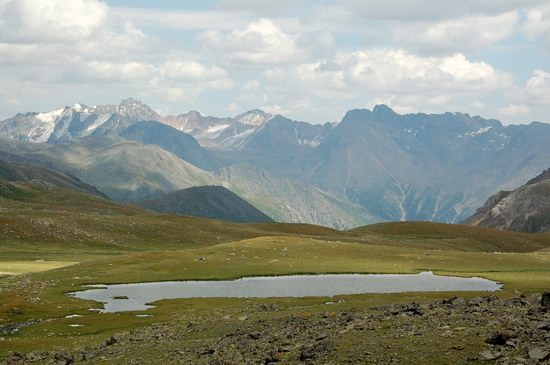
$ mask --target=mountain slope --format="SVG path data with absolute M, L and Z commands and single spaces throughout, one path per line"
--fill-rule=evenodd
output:
M 271 218 L 266 215 L 246 201 L 225 188 L 220 186 L 203 186 L 189 188 L 166 194 L 156 199 L 143 201 L 136 203 L 139 205 L 157 212 L 172 213 L 176 213 L 182 215 L 224 220 L 239 223 L 259 223 L 274 222 Z
M 464 224 L 495 228 L 505 230 L 530 232 L 534 233 L 543 232 L 550 232 L 550 169 L 549 169 L 519 188 L 513 191 L 501 191 L 490 197 L 484 205 L 471 217 L 462 222 Z
M 273 174 L 255 166 L 240 164 L 218 170 L 213 173 L 224 186 L 231 190 L 277 221 L 282 222 L 297 222 L 317 224 L 340 229 L 351 228 L 379 221 L 376 217 L 372 216 L 365 210 L 344 198 L 336 198 L 308 184 Z
M 34 186 L 48 189 L 55 188 L 60 188 L 69 189 L 101 197 L 105 198 L 105 195 L 92 186 L 71 175 L 49 168 L 42 167 L 27 163 L 23 163 L 9 162 L 0 158 L 0 197 L 8 198 L 12 198 L 25 195 L 24 190 L 19 183 L 25 183 L 24 186 Z M 0 152 L 0 156 L 4 155 Z
M 42 144 L 30 149 L 26 143 L 8 143 L 5 148 L 0 142 L 0 150 L 8 147 L 27 158 L 35 158 L 48 161 L 88 183 L 95 186 L 111 198 L 120 201 L 135 201 L 153 197 L 160 194 L 194 186 L 208 185 L 216 182 L 210 174 L 182 160 L 173 154 L 155 145 L 145 145 L 135 142 L 125 140 L 115 135 L 108 135 L 100 137 L 87 137 L 75 142 L 65 142 L 53 145 Z
M 313 125 L 305 122 L 294 121 L 279 115 L 276 115 L 260 127 L 252 131 L 241 141 L 237 144 L 232 146 L 229 150 L 218 152 L 218 156 L 230 164 L 246 163 L 258 166 L 278 174 L 287 175 L 291 174 L 295 179 L 304 179 L 299 173 L 301 169 L 300 162 L 305 161 L 305 158 L 311 154 L 331 132 L 333 127 L 330 123 Z
M 222 166 L 222 162 L 210 152 L 202 147 L 192 136 L 175 129 L 167 125 L 153 121 L 143 121 L 131 125 L 126 128 L 121 130 L 118 134 L 128 140 L 139 142 L 143 144 L 154 144 L 172 153 L 195 166 L 207 170 L 214 170 Z

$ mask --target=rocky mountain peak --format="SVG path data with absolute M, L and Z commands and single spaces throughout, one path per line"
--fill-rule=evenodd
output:
M 546 180 L 550 180 L 550 168 L 545 170 L 541 173 L 541 174 L 534 178 L 530 180 L 525 184 L 527 185 L 532 185 Z
M 159 121 L 163 119 L 160 115 L 147 105 L 140 101 L 131 97 L 123 100 L 116 106 L 116 113 L 139 121 L 144 120 L 154 120 Z
M 387 114 L 396 115 L 397 113 L 392 109 L 388 106 L 384 104 L 377 104 L 373 109 L 373 113 L 378 114 Z
M 198 119 L 202 117 L 202 113 L 196 110 L 192 110 L 188 112 L 187 115 L 189 119 Z
M 142 102 L 132 97 L 129 97 L 120 101 L 119 106 L 124 106 L 128 107 L 135 106 L 147 106 Z

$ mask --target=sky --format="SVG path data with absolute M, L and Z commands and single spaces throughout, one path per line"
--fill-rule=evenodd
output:
M 21 112 L 45 112 L 76 103 L 91 105 L 117 103 L 124 98 L 133 97 L 146 103 L 163 115 L 176 114 L 197 110 L 205 115 L 232 116 L 255 108 L 314 123 L 339 122 L 347 110 L 386 104 L 400 113 L 462 112 L 500 120 L 505 124 L 528 123 L 532 121 L 550 122 L 550 2 L 546 0 L 262 0 L 213 0 L 191 1 L 161 0 L 0 0 L 0 120 Z

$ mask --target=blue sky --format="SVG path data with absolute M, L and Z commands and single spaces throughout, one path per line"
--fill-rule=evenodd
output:
M 347 109 L 370 108 L 382 102 L 402 113 L 458 111 L 501 120 L 506 123 L 550 122 L 550 3 L 538 0 L 467 0 L 463 1 L 343 0 L 321 1 L 297 0 L 211 0 L 207 1 L 85 0 L 0 0 L 0 119 L 11 117 L 18 112 L 51 110 L 78 102 L 91 105 L 117 102 L 130 96 L 140 99 L 162 114 L 177 114 L 196 109 L 207 115 L 230 116 L 255 108 L 311 122 L 339 121 Z

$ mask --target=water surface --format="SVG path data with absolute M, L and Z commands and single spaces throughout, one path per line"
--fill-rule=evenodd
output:
M 216 297 L 235 298 L 302 297 L 331 297 L 339 295 L 374 293 L 381 293 L 463 291 L 495 291 L 501 288 L 501 284 L 482 278 L 465 278 L 441 276 L 428 272 L 417 274 L 380 274 L 376 275 L 356 274 L 338 274 L 306 275 L 263 277 L 251 277 L 234 280 L 206 281 L 180 281 L 106 285 L 95 285 L 94 288 L 83 291 L 70 293 L 73 297 L 105 303 L 102 312 L 118 312 L 144 310 L 155 306 L 147 304 L 164 299 L 195 298 L 209 298 Z

